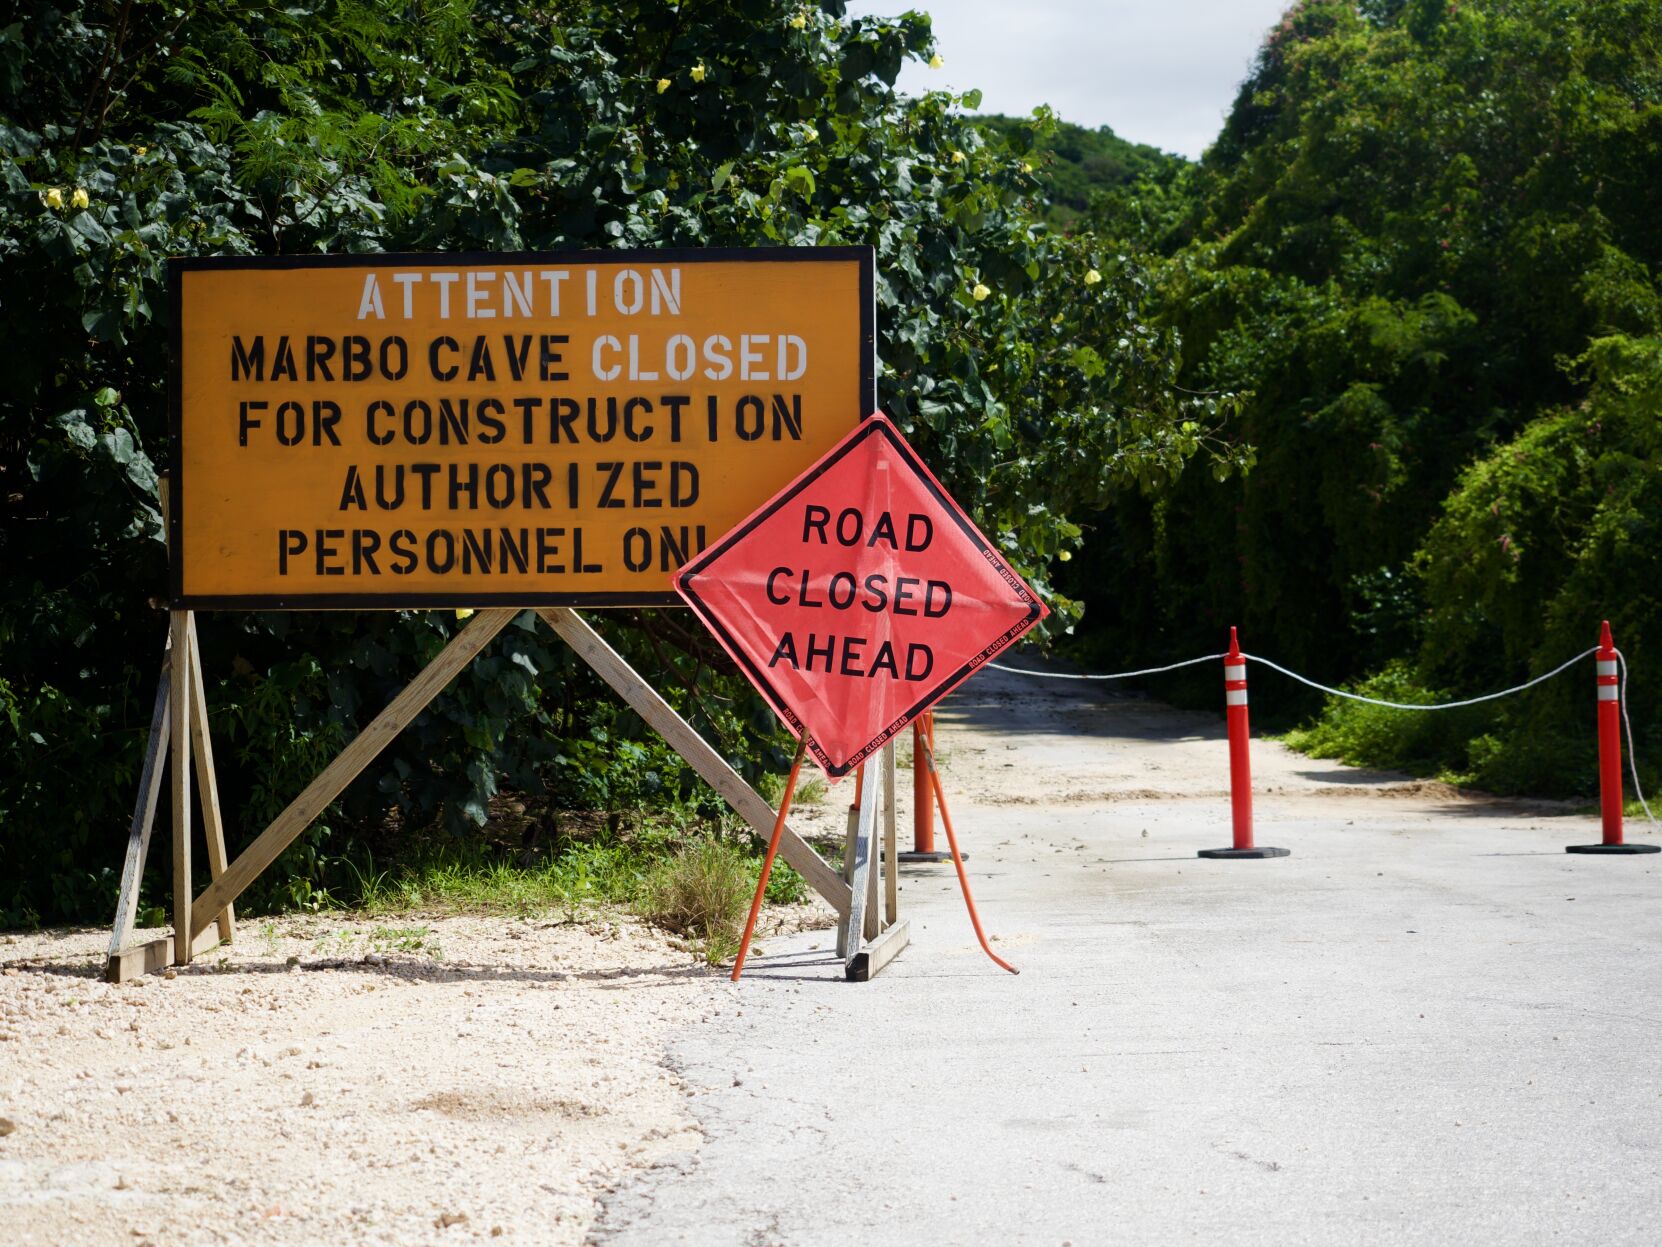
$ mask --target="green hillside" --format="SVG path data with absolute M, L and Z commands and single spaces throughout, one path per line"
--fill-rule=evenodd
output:
M 1106 125 L 1094 130 L 1063 121 L 1050 133 L 1037 138 L 1034 149 L 1037 159 L 1030 159 L 1048 199 L 1048 218 L 1054 225 L 1070 227 L 1086 213 L 1094 196 L 1131 187 L 1141 180 L 1163 180 L 1173 168 L 1189 162 L 1151 146 L 1129 142 Z M 1032 130 L 1032 121 L 988 113 L 973 119 L 984 131 L 1008 139 Z

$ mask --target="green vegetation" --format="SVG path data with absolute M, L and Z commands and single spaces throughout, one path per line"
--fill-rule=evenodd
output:
M 736 956 L 758 875 L 746 869 L 745 859 L 729 844 L 711 839 L 688 845 L 656 865 L 647 879 L 639 904 L 642 913 L 667 930 L 695 939 L 709 965 L 717 965 Z
M 524 917 L 556 910 L 573 920 L 597 904 L 626 904 L 638 894 L 643 874 L 654 859 L 647 848 L 624 842 L 577 842 L 539 860 L 527 861 L 509 852 L 483 848 L 470 841 L 404 855 L 391 870 L 377 873 L 365 871 L 358 886 L 339 898 L 345 906 L 374 914 L 471 912 L 504 912 Z
M 753 890 L 763 846 L 733 825 L 682 826 L 668 820 L 652 820 L 627 836 L 602 831 L 590 836 L 562 836 L 547 851 L 531 854 L 477 838 L 396 846 L 397 863 L 385 871 L 368 864 L 353 870 L 353 884 L 332 900 L 337 905 L 373 914 L 498 911 L 522 915 L 558 910 L 573 918 L 600 904 L 632 904 L 642 898 L 655 868 L 668 857 L 708 844 L 720 844 L 748 865 Z M 795 871 L 779 862 L 769 883 L 768 898 L 773 903 L 793 903 L 806 899 L 806 884 Z
M 1195 472 L 1158 497 L 1123 490 L 1092 527 L 1071 581 L 1090 606 L 1090 649 L 1119 666 L 1220 649 L 1227 624 L 1241 624 L 1243 644 L 1325 681 L 1357 680 L 1405 699 L 1476 694 L 1523 680 L 1594 644 L 1602 617 L 1635 661 L 1632 698 L 1641 764 L 1662 758 L 1662 566 L 1662 290 L 1653 188 L 1662 174 L 1662 8 L 1647 0 L 1586 4 L 1563 0 L 1304 0 L 1271 33 L 1216 142 L 1196 169 L 1104 198 L 1094 226 L 1153 258 L 1149 308 L 1183 339 L 1185 390 L 1245 394 L 1235 432 L 1257 456 L 1251 472 L 1220 483 Z M 1356 760 L 1458 775 L 1495 790 L 1575 795 L 1594 784 L 1593 702 L 1584 672 L 1468 715 L 1449 718 L 1335 705 L 1303 743 Z M 1254 715 L 1290 720 L 1322 709 L 1319 701 L 1268 673 L 1254 683 Z M 1216 704 L 1209 673 L 1162 687 Z
M 1413 713 L 1335 698 L 1317 722 L 1284 734 L 1284 742 L 1317 758 L 1333 758 L 1349 764 L 1380 766 L 1457 782 L 1469 781 L 1499 746 L 1497 739 L 1485 731 L 1493 712 L 1481 706 L 1429 713 Z M 1458 699 L 1451 691 L 1426 689 L 1407 663 L 1398 661 L 1356 684 L 1355 691 L 1366 696 L 1408 704 Z M 1464 764 L 1453 770 L 1451 760 Z
M 765 845 L 730 818 L 714 824 L 690 823 L 670 818 L 649 818 L 627 831 L 612 831 L 602 824 L 561 834 L 545 849 L 528 853 L 502 838 L 421 839 L 414 845 L 396 844 L 394 865 L 382 871 L 369 864 L 354 869 L 352 883 L 331 903 L 379 917 L 457 913 L 499 912 L 527 919 L 552 914 L 567 922 L 589 922 L 606 907 L 631 909 L 654 924 L 682 937 L 712 965 L 731 959 L 758 878 Z M 776 861 L 765 896 L 770 905 L 803 904 L 810 898 L 805 880 L 783 861 Z M 426 928 L 383 928 L 375 935 L 402 935 L 425 936 Z
M 1119 252 L 1035 229 L 1042 207 L 1028 164 L 1053 123 L 1044 115 L 1005 138 L 973 125 L 974 96 L 900 99 L 891 88 L 903 60 L 933 51 L 927 16 L 849 19 L 838 0 L 814 6 L 780 0 L 581 0 L 552 7 L 524 0 L 302 0 L 281 6 L 217 0 L 175 8 L 99 0 L 27 0 L 0 33 L 0 316 L 9 364 L 0 428 L 0 922 L 108 917 L 164 628 L 156 603 L 166 581 L 155 472 L 167 459 L 164 258 L 176 255 L 861 243 L 877 249 L 882 403 L 1068 625 L 1079 610 L 1053 583 L 1052 563 L 1079 544 L 1077 516 L 1126 482 L 1158 488 L 1196 455 L 1226 466 L 1232 454 L 1215 436 L 1229 401 L 1178 393 L 1176 336 L 1144 319 L 1145 274 Z M 714 798 L 552 638 L 524 618 L 425 713 L 259 883 L 246 907 L 322 904 L 350 889 L 350 865 L 384 820 L 474 835 L 500 787 L 572 812 L 713 811 Z M 231 614 L 205 619 L 201 636 L 231 840 L 243 843 L 456 631 L 451 612 L 375 614 Z M 608 615 L 607 638 L 660 682 L 683 714 L 752 777 L 787 764 L 785 733 L 714 648 L 673 611 Z M 155 869 L 143 904 L 166 899 Z
M 1160 183 L 1175 177 L 1187 163 L 1180 157 L 1118 137 L 1107 125 L 1093 130 L 1061 120 L 1046 131 L 1035 126 L 1034 120 L 987 114 L 974 119 L 983 132 L 1002 139 L 1031 145 L 1029 160 L 1046 201 L 1045 215 L 1051 226 L 1074 229 L 1097 200 L 1114 192 L 1125 192 L 1141 183 Z

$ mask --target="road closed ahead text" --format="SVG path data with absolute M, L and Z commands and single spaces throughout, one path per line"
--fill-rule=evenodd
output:
M 784 664 L 794 671 L 822 670 L 839 676 L 900 679 L 915 682 L 927 679 L 934 670 L 934 651 L 926 641 L 900 642 L 866 635 L 857 614 L 848 628 L 838 627 L 836 612 L 858 612 L 941 619 L 951 611 L 952 589 L 948 581 L 897 572 L 842 568 L 818 571 L 786 565 L 774 568 L 766 578 L 765 597 L 775 606 L 827 612 L 824 616 L 803 615 L 808 630 L 782 630 L 767 662 L 769 669 Z M 826 506 L 810 503 L 802 507 L 802 545 L 843 546 L 857 559 L 859 551 L 883 549 L 923 556 L 930 547 L 935 525 L 929 515 L 915 512 L 899 518 L 884 510 L 869 519 L 858 507 L 844 507 L 834 516 Z
M 765 253 L 616 253 L 618 257 L 383 257 L 295 264 L 187 262 L 176 273 L 181 329 L 178 346 L 179 600 L 198 605 L 458 605 L 517 601 L 590 603 L 669 601 L 669 576 L 846 433 L 869 411 L 872 369 L 869 251 L 826 249 Z

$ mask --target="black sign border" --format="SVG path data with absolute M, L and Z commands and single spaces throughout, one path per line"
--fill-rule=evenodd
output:
M 171 609 L 242 610 L 374 610 L 560 606 L 580 607 L 679 606 L 683 604 L 672 588 L 659 592 L 611 592 L 362 594 L 297 593 L 244 595 L 185 595 L 183 560 L 184 485 L 180 454 L 182 427 L 183 273 L 207 270 L 372 268 L 406 265 L 558 264 L 573 265 L 674 263 L 857 262 L 859 271 L 861 366 L 853 425 L 876 408 L 875 249 L 861 246 L 722 248 L 598 249 L 524 252 L 394 252 L 346 255 L 174 257 L 166 261 L 171 326 L 169 336 L 169 446 L 170 486 L 168 529 L 170 550 L 169 589 Z
M 883 436 L 984 558 L 1000 571 L 1004 580 L 1028 606 L 1028 614 L 954 671 L 932 685 L 930 690 L 844 763 L 833 763 L 814 738 L 808 737 L 809 749 L 829 777 L 838 778 L 848 774 L 928 708 L 1035 625 L 1046 614 L 1044 606 L 941 486 L 887 418 L 868 418 L 863 427 L 747 519 L 693 559 L 674 578 L 693 611 L 746 673 L 781 718 L 802 738 L 807 728 L 768 678 L 743 649 L 696 590 L 695 578 L 709 569 L 713 562 L 872 436 Z

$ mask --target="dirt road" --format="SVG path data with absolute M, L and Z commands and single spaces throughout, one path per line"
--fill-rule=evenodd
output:
M 1653 1244 L 1659 1236 L 1653 1184 L 1662 1145 L 1662 1064 L 1653 1053 L 1662 1015 L 1662 857 L 1575 858 L 1561 846 L 1598 837 L 1593 820 L 1557 810 L 1463 798 L 1443 788 L 1313 761 L 1264 743 L 1255 748 L 1260 842 L 1291 848 L 1291 858 L 1203 862 L 1195 852 L 1230 842 L 1221 723 L 1148 703 L 1106 699 L 1097 689 L 987 673 L 950 700 L 940 726 L 948 782 L 984 923 L 1021 976 L 1001 973 L 977 948 L 948 866 L 908 870 L 902 889 L 916 940 L 884 976 L 867 985 L 839 984 L 814 934 L 776 942 L 746 973 L 743 1017 L 729 1011 L 671 1047 L 703 1134 L 702 1147 L 628 1180 L 607 1202 L 596 1235 L 607 1247 L 1066 1244 L 1514 1244 L 1551 1241 Z

